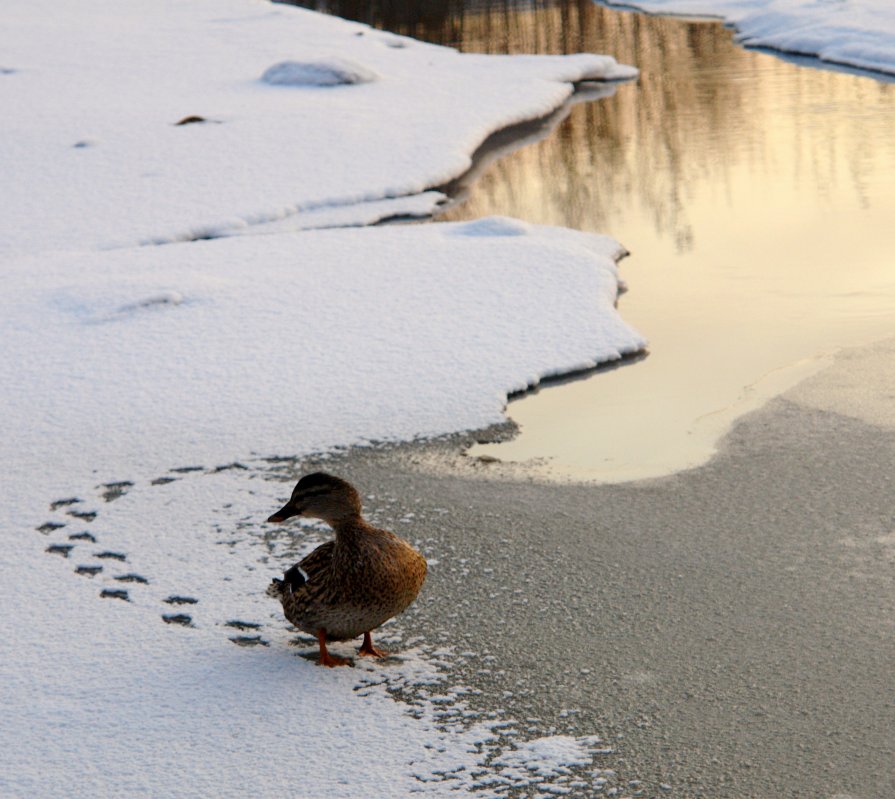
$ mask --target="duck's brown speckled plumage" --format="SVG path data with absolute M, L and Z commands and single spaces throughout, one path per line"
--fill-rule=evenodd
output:
M 317 636 L 321 644 L 321 661 L 332 666 L 341 660 L 326 654 L 325 642 L 342 640 L 365 635 L 362 654 L 382 654 L 373 648 L 369 633 L 386 621 L 406 609 L 417 596 L 427 573 L 426 560 L 411 545 L 391 532 L 371 526 L 361 517 L 359 496 L 353 487 L 342 479 L 316 472 L 299 480 L 289 502 L 268 521 L 280 522 L 293 515 L 303 515 L 324 519 L 334 528 L 336 539 L 318 547 L 286 573 L 284 580 L 274 580 L 267 591 L 281 601 L 287 619 L 299 629 Z

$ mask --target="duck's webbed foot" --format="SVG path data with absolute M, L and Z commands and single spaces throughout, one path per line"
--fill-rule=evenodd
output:
M 389 656 L 387 652 L 378 649 L 373 645 L 370 632 L 366 632 L 364 635 L 364 639 L 361 647 L 358 651 L 358 655 L 382 658 Z
M 317 631 L 317 635 L 320 653 L 319 664 L 328 667 L 348 665 L 352 665 L 350 659 L 329 654 L 326 647 L 326 630 L 322 628 Z

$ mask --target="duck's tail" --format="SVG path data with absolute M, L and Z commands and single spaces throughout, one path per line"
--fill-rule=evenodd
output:
M 296 591 L 304 585 L 307 581 L 307 574 L 296 564 L 286 571 L 283 579 L 273 578 L 267 589 L 267 594 L 273 598 L 280 600 Z
M 283 596 L 283 592 L 285 584 L 283 580 L 274 578 L 269 585 L 266 591 L 267 595 L 273 598 L 281 601 Z

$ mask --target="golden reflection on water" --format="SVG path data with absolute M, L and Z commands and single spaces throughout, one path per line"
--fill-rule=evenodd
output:
M 623 86 L 609 99 L 575 106 L 555 134 L 494 164 L 472 188 L 467 200 L 442 218 L 465 219 L 497 214 L 613 235 L 633 253 L 621 266 L 630 291 L 619 300 L 621 314 L 650 340 L 650 356 L 634 364 L 539 392 L 512 403 L 507 411 L 523 428 L 514 442 L 474 449 L 506 460 L 548 459 L 555 474 L 617 481 L 662 474 L 705 461 L 732 420 L 821 366 L 827 353 L 895 334 L 895 85 L 866 77 L 803 67 L 736 46 L 723 25 L 611 11 L 589 2 L 434 4 L 448 12 L 421 20 L 392 21 L 391 29 L 481 52 L 606 52 L 641 69 L 639 82 Z

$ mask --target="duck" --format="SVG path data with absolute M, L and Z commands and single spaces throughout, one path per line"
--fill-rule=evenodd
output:
M 372 526 L 362 517 L 362 503 L 358 491 L 347 481 L 322 471 L 301 476 L 286 504 L 267 519 L 269 523 L 280 524 L 295 516 L 321 519 L 333 529 L 336 539 L 324 543 L 286 571 L 282 579 L 274 578 L 267 589 L 268 595 L 280 601 L 286 618 L 297 628 L 318 638 L 320 664 L 328 667 L 349 665 L 351 660 L 328 653 L 327 642 L 348 640 L 364 635 L 358 655 L 382 658 L 388 655 L 373 644 L 371 632 L 404 610 L 417 598 L 427 573 L 427 560 L 409 543 L 392 532 Z

